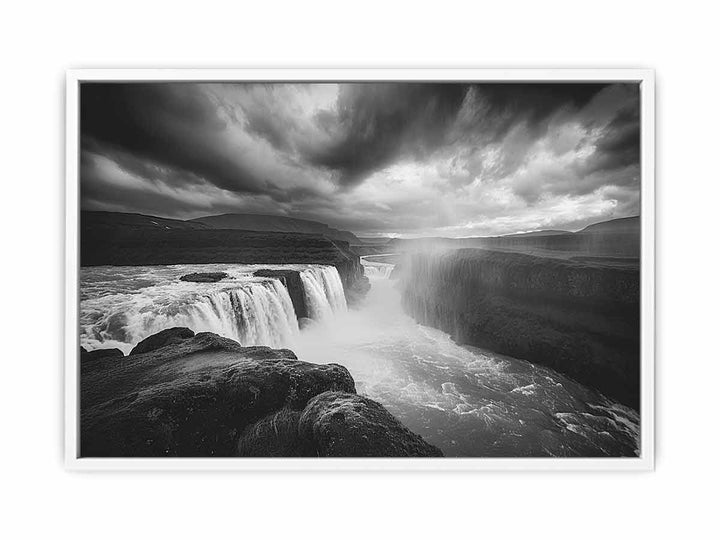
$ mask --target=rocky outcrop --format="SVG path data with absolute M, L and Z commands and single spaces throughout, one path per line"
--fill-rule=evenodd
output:
M 224 272 L 210 272 L 208 273 L 193 273 L 184 275 L 180 277 L 180 281 L 193 282 L 208 283 L 217 282 L 228 277 L 228 274 Z
M 298 457 L 442 457 L 441 451 L 407 429 L 380 404 L 358 394 L 339 391 L 329 391 L 320 394 L 311 399 L 302 411 L 285 408 L 248 427 L 238 441 L 238 455 L 249 457 L 275 456 Z
M 275 278 L 280 280 L 285 284 L 292 302 L 296 316 L 299 319 L 308 317 L 308 313 L 304 286 L 300 275 L 300 271 L 292 270 L 262 269 L 254 272 L 254 276 Z
M 163 347 L 169 345 L 178 344 L 189 338 L 194 337 L 194 332 L 188 328 L 180 327 L 173 327 L 152 335 L 141 341 L 131 350 L 130 355 L 134 355 L 146 353 Z
M 639 408 L 640 334 L 639 271 L 637 267 L 617 266 L 474 249 L 463 249 L 436 253 L 410 254 L 402 263 L 399 282 L 404 308 L 419 322 L 448 332 L 458 343 L 473 345 L 548 366 L 635 408 Z
M 300 435 L 304 440 L 312 441 L 312 445 L 320 456 L 404 457 L 409 456 L 422 457 L 437 457 L 442 455 L 440 450 L 424 441 L 421 437 L 411 432 L 398 421 L 380 404 L 365 397 L 354 394 L 329 391 L 314 397 L 307 405 L 299 418 L 298 429 Z
M 312 399 L 330 392 L 339 396 L 355 396 L 355 383 L 346 368 L 336 364 L 318 365 L 299 361 L 291 350 L 262 347 L 243 347 L 237 342 L 209 333 L 194 334 L 188 329 L 174 329 L 163 338 L 150 339 L 151 347 L 123 358 L 102 358 L 92 363 L 93 369 L 81 363 L 81 457 L 236 456 L 264 455 L 297 456 L 342 455 L 343 451 L 356 455 L 392 455 L 404 448 L 408 453 L 430 451 L 421 444 L 422 439 L 406 430 L 379 405 L 364 398 L 352 413 L 345 407 L 338 407 L 335 399 L 326 402 L 336 413 L 348 410 L 347 429 L 357 433 L 345 433 L 337 427 L 316 429 L 323 437 L 307 436 L 307 426 L 325 426 L 324 405 Z M 376 422 L 382 422 L 384 432 L 392 429 L 393 436 L 380 437 Z M 351 441 L 357 441 L 357 448 L 351 448 Z M 378 445 L 371 450 L 373 437 Z M 308 411 L 307 420 L 300 421 Z

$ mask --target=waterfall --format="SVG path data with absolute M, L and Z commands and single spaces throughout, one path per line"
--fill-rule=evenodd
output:
M 279 347 L 288 345 L 298 331 L 298 324 L 290 297 L 286 288 L 278 279 L 262 282 L 250 282 L 238 288 L 214 293 L 187 307 L 184 318 L 188 324 L 176 324 L 180 326 L 187 326 L 195 331 L 211 331 L 239 341 L 242 345 L 263 345 Z
M 118 347 L 126 353 L 141 340 L 162 330 L 173 327 L 187 327 L 196 332 L 212 332 L 237 341 L 246 346 L 257 345 L 280 347 L 291 345 L 299 330 L 297 318 L 287 289 L 279 279 L 238 282 L 236 287 L 188 295 L 171 289 L 167 286 L 147 289 L 141 293 L 122 297 L 111 295 L 83 302 L 81 318 L 83 346 L 90 349 L 112 347 Z M 89 323 L 84 325 L 82 319 L 86 319 Z
M 363 263 L 366 276 L 372 279 L 388 279 L 395 265 L 390 264 L 380 263 L 371 263 L 365 262 Z
M 303 283 L 308 310 L 310 318 L 318 320 L 324 319 L 335 313 L 347 311 L 347 306 L 342 282 L 336 268 L 332 266 L 323 266 L 303 270 L 300 275 Z
M 231 267 L 235 274 L 231 281 L 206 284 L 178 282 L 178 277 L 190 270 L 196 271 L 203 268 L 179 266 L 171 268 L 136 267 L 125 273 L 113 275 L 110 268 L 89 269 L 83 270 L 88 281 L 84 289 L 90 293 L 81 302 L 81 343 L 87 350 L 117 347 L 127 353 L 140 341 L 162 330 L 173 327 L 187 327 L 196 332 L 212 332 L 237 341 L 245 346 L 262 345 L 273 347 L 293 347 L 299 331 L 298 322 L 290 295 L 284 283 L 276 278 L 256 278 L 251 275 L 258 267 Z M 321 320 L 347 310 L 343 286 L 335 266 L 314 266 L 297 268 L 303 285 L 310 319 Z

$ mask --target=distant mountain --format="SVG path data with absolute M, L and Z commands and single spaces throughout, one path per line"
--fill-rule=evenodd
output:
M 336 240 L 346 241 L 352 244 L 358 244 L 362 243 L 353 233 L 332 228 L 325 224 L 320 222 L 280 216 L 245 214 L 224 214 L 193 219 L 187 222 L 203 225 L 215 229 L 239 229 L 252 231 L 304 233 L 308 234 L 323 235 Z
M 94 226 L 118 226 L 127 227 L 135 229 L 161 229 L 165 230 L 176 229 L 188 230 L 189 229 L 208 229 L 209 227 L 201 223 L 136 214 L 100 211 L 81 211 L 81 222 L 83 227 Z
M 616 233 L 639 234 L 641 225 L 639 216 L 631 216 L 633 217 L 620 218 L 601 222 L 590 225 L 578 232 L 577 234 L 592 233 Z
M 229 228 L 215 228 L 196 221 L 186 221 L 136 214 L 96 211 L 80 211 L 80 266 L 114 265 L 118 266 L 135 265 L 196 264 L 221 263 L 254 264 L 332 264 L 337 268 L 346 289 L 358 283 L 360 287 L 365 285 L 358 280 L 364 275 L 359 257 L 346 243 L 330 237 L 324 229 L 325 234 L 312 234 L 292 232 L 245 230 Z
M 162 229 L 166 230 L 179 229 L 232 229 L 262 232 L 280 232 L 310 234 L 326 236 L 334 240 L 346 241 L 352 244 L 363 244 L 352 232 L 334 229 L 323 223 L 307 220 L 279 216 L 240 214 L 228 214 L 204 217 L 191 220 L 182 220 L 163 218 L 139 214 L 99 211 L 89 211 L 83 210 L 80 215 L 84 226 L 100 226 L 105 225 L 129 227 L 135 229 Z
M 547 230 L 491 237 L 475 237 L 453 238 L 428 237 L 412 239 L 393 239 L 383 244 L 367 244 L 353 248 L 359 255 L 374 255 L 400 252 L 414 249 L 437 248 L 474 248 L 497 249 L 553 256 L 566 256 L 571 255 L 637 258 L 640 254 L 640 216 L 626 217 L 593 224 L 577 232 L 558 230 Z
M 523 233 L 517 233 L 505 235 L 502 236 L 503 238 L 518 237 L 548 236 L 559 235 L 570 234 L 570 231 L 560 230 L 539 230 Z

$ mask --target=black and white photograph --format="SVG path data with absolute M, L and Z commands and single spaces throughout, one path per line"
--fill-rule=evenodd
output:
M 717 531 L 717 344 L 718 125 L 717 19 L 710 3 L 529 1 L 341 2 L 124 1 L 120 3 L 70 1 L 13 3 L 3 11 L 2 176 L 2 442 L 3 515 L 0 537 L 86 540 L 203 539 L 378 540 L 582 540 L 706 539 Z
M 297 458 L 300 462 L 331 458 L 522 458 L 569 460 L 580 458 L 639 460 L 642 456 L 641 281 L 642 259 L 643 102 L 649 91 L 643 79 L 543 80 L 96 80 L 77 80 L 78 287 L 77 310 L 77 459 L 96 458 Z

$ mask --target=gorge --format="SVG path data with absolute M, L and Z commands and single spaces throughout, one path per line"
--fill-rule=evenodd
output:
M 418 290 L 430 294 L 434 275 L 417 259 L 402 262 L 397 273 L 391 263 L 361 261 L 373 287 L 362 301 L 349 310 L 337 267 L 318 265 L 251 265 L 221 264 L 87 267 L 81 270 L 81 372 L 83 455 L 286 456 L 352 455 L 433 456 L 634 456 L 638 451 L 638 413 L 553 369 L 483 349 L 462 347 L 443 331 L 416 323 L 402 306 L 410 304 L 404 268 L 413 270 Z M 181 277 L 190 274 L 226 274 L 216 282 L 186 282 Z M 305 306 L 297 301 L 301 287 Z

